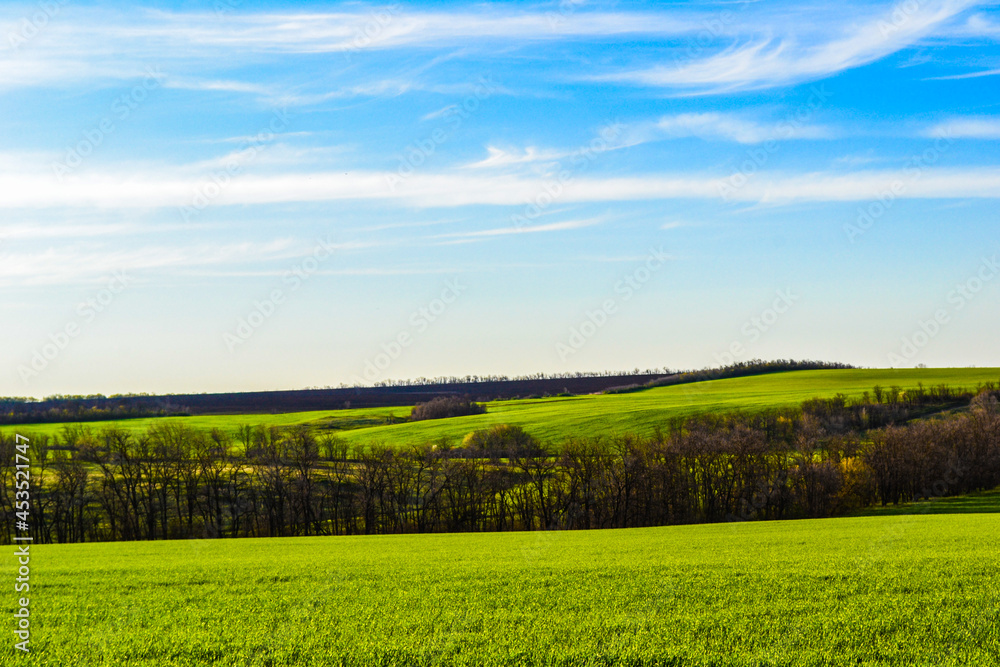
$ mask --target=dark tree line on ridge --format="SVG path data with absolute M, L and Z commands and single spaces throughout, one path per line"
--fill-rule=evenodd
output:
M 567 382 L 583 392 L 593 392 L 605 389 L 613 382 L 632 377 L 654 378 L 670 373 L 666 368 L 641 370 L 637 368 L 631 371 L 615 371 L 540 373 L 511 377 L 503 375 L 475 375 L 381 381 L 370 387 L 358 387 L 342 384 L 336 390 L 332 387 L 270 392 L 242 392 L 214 395 L 168 395 L 160 396 L 142 393 L 106 396 L 102 394 L 84 395 L 52 395 L 40 400 L 30 397 L 0 397 L 0 424 L 23 424 L 121 420 L 126 419 L 231 412 L 228 398 L 242 398 L 239 408 L 267 412 L 281 407 L 294 409 L 296 402 L 302 402 L 302 394 L 333 393 L 342 398 L 329 397 L 323 405 L 315 406 L 315 401 L 299 409 L 335 409 L 344 407 L 345 400 L 354 402 L 356 407 L 373 407 L 377 405 L 412 405 L 412 403 L 384 400 L 384 394 L 394 389 L 423 388 L 440 390 L 452 386 L 461 394 L 486 391 L 487 398 L 504 398 L 542 392 L 539 385 L 551 384 L 545 391 L 552 393 L 566 391 L 562 385 L 557 386 L 551 383 L 558 380 L 577 381 L 591 379 L 607 378 L 608 382 L 585 388 L 580 382 Z M 273 404 L 271 394 L 289 395 L 278 407 Z M 247 405 L 246 397 L 260 395 L 256 405 Z M 506 390 L 497 392 L 495 385 L 505 386 Z M 398 394 L 405 401 L 411 394 Z M 381 396 L 383 400 L 372 400 L 372 396 Z M 526 385 L 519 390 L 517 385 Z M 423 394 L 414 392 L 415 397 Z M 221 401 L 212 398 L 221 397 Z
M 31 436 L 32 484 L 31 531 L 36 543 L 187 538 L 632 527 L 737 520 L 834 516 L 857 508 L 994 488 L 1000 483 L 1000 415 L 995 387 L 989 384 L 976 394 L 940 387 L 907 391 L 877 388 L 857 401 L 838 397 L 807 401 L 799 408 L 670 419 L 654 435 L 570 439 L 555 450 L 515 426 L 500 425 L 471 434 L 458 446 L 443 441 L 404 449 L 370 446 L 354 450 L 333 433 L 314 434 L 304 427 L 241 426 L 236 432 L 198 431 L 176 422 L 155 424 L 137 435 L 117 427 L 66 426 L 58 437 Z M 14 517 L 13 466 L 0 467 L 0 505 L 7 517 Z M 7 434 L 0 439 L 4 460 L 13 461 L 15 438 Z M 12 518 L 0 527 L 0 542 L 11 542 Z M 946 408 L 956 413 L 930 419 L 911 420 Z
M 409 405 L 440 394 L 471 395 L 480 401 L 522 397 L 634 390 L 663 383 L 680 383 L 775 372 L 782 370 L 809 370 L 821 368 L 851 368 L 845 364 L 783 360 L 767 362 L 756 360 L 720 368 L 677 373 L 666 368 L 624 371 L 541 373 L 511 377 L 500 375 L 478 375 L 381 381 L 372 387 L 311 388 L 302 390 L 173 395 L 127 394 L 107 396 L 101 395 L 53 395 L 40 400 L 27 397 L 0 397 L 0 424 L 27 424 L 117 420 L 175 415 L 286 412 L 290 411 Z
M 169 400 L 157 398 L 150 404 L 140 404 L 133 401 L 131 396 L 110 397 L 94 396 L 63 397 L 58 396 L 48 398 L 41 402 L 23 398 L 0 398 L 0 424 L 23 424 L 100 421 L 169 416 L 186 416 L 190 414 L 189 408 L 172 404 Z

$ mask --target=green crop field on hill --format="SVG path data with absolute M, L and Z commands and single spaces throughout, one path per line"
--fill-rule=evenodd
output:
M 1000 657 L 1000 513 L 927 514 L 595 531 L 301 538 L 40 545 L 32 547 L 32 654 L 17 658 L 17 664 L 37 666 L 372 665 L 749 665 L 995 666 Z M 13 557 L 2 560 L 3 576 L 13 581 Z M 5 612 L 12 613 L 12 594 L 5 597 Z
M 408 407 L 358 409 L 272 414 L 215 415 L 135 419 L 116 422 L 87 422 L 93 429 L 111 423 L 133 430 L 142 430 L 159 421 L 178 421 L 199 429 L 220 428 L 232 430 L 241 424 L 263 424 L 283 426 L 302 424 L 337 432 L 355 446 L 375 442 L 396 446 L 419 444 L 446 438 L 457 441 L 473 430 L 501 423 L 517 424 L 543 440 L 558 442 L 570 436 L 612 435 L 625 432 L 647 434 L 672 417 L 707 412 L 747 410 L 796 405 L 809 398 L 832 396 L 840 392 L 855 397 L 877 385 L 911 388 L 922 382 L 926 386 L 942 384 L 973 388 L 984 381 L 1000 382 L 1000 368 L 968 368 L 964 369 L 846 370 L 799 371 L 719 380 L 648 389 L 631 393 L 497 401 L 489 403 L 487 414 L 411 423 L 391 423 L 409 415 Z M 3 431 L 57 434 L 64 424 L 41 424 L 3 427 Z
M 295 413 L 223 415 L 137 419 L 115 422 L 123 427 L 139 431 L 160 420 L 177 420 L 196 428 L 220 428 L 232 430 L 241 424 L 280 425 L 307 424 L 315 428 L 335 431 L 355 446 L 376 442 L 394 446 L 416 445 L 446 438 L 456 442 L 475 429 L 502 423 L 519 425 L 541 440 L 558 443 L 568 437 L 630 433 L 649 434 L 672 417 L 708 412 L 794 406 L 813 397 L 828 397 L 841 393 L 856 397 L 875 386 L 913 388 L 922 382 L 926 387 L 941 384 L 970 388 L 987 381 L 1000 382 L 1000 368 L 967 368 L 959 369 L 874 369 L 799 371 L 702 382 L 643 390 L 631 393 L 498 401 L 489 403 L 487 414 L 408 423 L 387 423 L 393 416 L 398 420 L 410 415 L 407 407 L 316 411 Z M 4 426 L 4 432 L 58 433 L 63 424 Z M 96 429 L 109 422 L 89 422 Z
M 662 426 L 672 417 L 702 413 L 793 406 L 813 397 L 829 397 L 839 393 L 857 396 L 877 385 L 911 388 L 922 382 L 926 385 L 945 384 L 974 387 L 978 382 L 1000 381 L 1000 369 L 915 369 L 911 370 L 842 370 L 800 371 L 702 382 L 649 389 L 631 393 L 498 402 L 489 404 L 487 414 L 456 418 L 380 426 L 345 432 L 344 437 L 357 444 L 373 441 L 394 445 L 435 441 L 443 437 L 458 440 L 472 430 L 502 423 L 520 425 L 537 438 L 558 443 L 568 437 L 609 436 L 625 433 L 651 434 L 657 426 Z

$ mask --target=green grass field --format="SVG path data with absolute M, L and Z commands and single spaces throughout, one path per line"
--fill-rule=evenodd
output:
M 802 371 L 711 381 L 652 389 L 626 394 L 581 396 L 491 402 L 487 414 L 449 419 L 386 425 L 388 416 L 407 417 L 410 409 L 405 407 L 270 414 L 173 417 L 195 428 L 219 428 L 234 430 L 239 423 L 285 425 L 305 423 L 317 428 L 330 427 L 354 445 L 378 442 L 392 446 L 415 445 L 447 438 L 456 443 L 473 430 L 500 423 L 518 424 L 543 441 L 558 443 L 569 437 L 633 433 L 648 434 L 672 417 L 707 412 L 794 406 L 812 397 L 829 397 L 841 392 L 855 397 L 877 385 L 913 388 L 921 381 L 928 386 L 943 384 L 973 388 L 982 381 L 1000 382 L 1000 368 L 965 368 L 961 369 L 849 370 Z M 58 433 L 62 424 L 3 426 L 4 432 Z M 137 430 L 144 429 L 157 419 L 137 419 L 119 422 L 124 427 Z M 92 428 L 100 428 L 103 422 L 91 422 Z
M 593 531 L 411 535 L 98 543 L 33 546 L 31 565 L 32 654 L 11 656 L 12 632 L 0 665 L 63 666 L 341 665 L 704 666 L 836 665 L 953 667 L 1000 665 L 1000 489 L 990 492 L 867 510 L 848 518 Z M 623 394 L 496 402 L 485 415 L 411 424 L 377 425 L 387 414 L 406 415 L 406 408 L 183 418 L 191 426 L 232 428 L 241 423 L 331 425 L 355 443 L 376 439 L 395 445 L 455 436 L 492 423 L 516 423 L 543 438 L 650 430 L 669 417 L 699 412 L 795 405 L 807 398 L 843 393 L 856 395 L 876 384 L 969 386 L 1000 379 L 998 368 L 906 371 L 811 371 L 716 381 Z M 11 554 L 0 560 L 0 577 L 13 584 L 18 560 Z M 2 601 L 11 630 L 17 594 L 9 589 Z M 122 424 L 142 429 L 152 420 L 135 420 Z
M 400 665 L 792 665 L 995 666 L 1000 659 L 1000 514 L 933 514 L 570 532 L 427 535 L 47 545 L 32 547 L 32 654 L 2 661 L 6 665 Z M 13 582 L 14 557 L 3 558 L 2 576 Z M 3 599 L 12 614 L 12 591 Z

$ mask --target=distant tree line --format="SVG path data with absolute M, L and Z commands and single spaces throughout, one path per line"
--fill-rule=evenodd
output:
M 851 368 L 845 364 L 782 360 L 767 362 L 757 361 L 741 362 L 722 368 L 674 373 L 666 368 L 625 371 L 538 373 L 511 377 L 504 375 L 474 375 L 382 381 L 371 387 L 348 387 L 290 391 L 246 392 L 223 394 L 152 395 L 148 394 L 92 395 L 53 395 L 40 400 L 28 397 L 0 397 L 0 425 L 120 420 L 132 418 L 198 414 L 332 409 L 348 407 L 411 405 L 415 395 L 426 396 L 419 388 L 441 393 L 472 394 L 479 401 L 521 397 L 535 397 L 575 392 L 586 393 L 601 391 L 620 392 L 633 391 L 649 387 L 782 371 L 824 368 Z M 611 389 L 611 383 L 629 382 Z M 551 384 L 567 379 L 565 386 Z
M 632 527 L 719 521 L 834 516 L 856 508 L 990 489 L 1000 484 L 1000 411 L 994 384 L 973 393 L 942 387 L 912 390 L 876 388 L 856 401 L 843 396 L 807 401 L 800 407 L 752 413 L 712 414 L 669 420 L 654 435 L 571 439 L 555 449 L 515 426 L 501 425 L 472 433 L 456 446 L 443 441 L 398 450 L 374 444 L 354 450 L 333 433 L 316 434 L 304 427 L 281 428 L 243 425 L 234 432 L 195 430 L 176 422 L 156 424 L 136 434 L 118 427 L 67 426 L 58 437 L 31 436 L 32 482 L 31 530 L 36 543 L 155 539 Z M 13 465 L 0 467 L 0 505 L 7 517 L 14 517 Z M 5 434 L 0 444 L 5 461 L 13 461 L 14 438 Z M 0 523 L 0 541 L 11 542 L 12 519 Z M 955 413 L 912 421 L 943 410 Z
M 133 396 L 106 397 L 102 395 L 95 396 L 60 396 L 48 397 L 41 402 L 26 398 L 0 398 L 0 424 L 20 424 L 100 421 L 179 415 L 189 415 L 189 410 L 185 407 L 171 404 L 168 400 L 158 400 L 153 404 L 141 404 L 130 400 Z
M 540 380 L 583 378 L 618 377 L 645 375 L 666 375 L 673 373 L 667 367 L 641 370 L 637 368 L 630 371 L 576 371 L 548 373 L 544 372 L 512 376 L 491 374 L 487 375 L 437 376 L 433 378 L 421 377 L 409 379 L 387 379 L 376 382 L 371 386 L 378 387 L 410 387 L 415 386 L 503 382 L 520 382 Z M 351 385 L 341 384 L 340 388 L 351 388 Z
M 260 392 L 240 392 L 225 394 L 150 395 L 145 393 L 111 395 L 52 395 L 40 400 L 30 397 L 0 397 L 0 425 L 118 420 L 142 417 L 219 413 L 333 409 L 348 407 L 367 407 L 412 405 L 413 396 L 426 397 L 426 392 L 404 390 L 425 388 L 435 392 L 475 393 L 479 400 L 503 399 L 526 394 L 557 393 L 571 391 L 564 386 L 543 388 L 545 384 L 564 380 L 577 391 L 589 393 L 599 391 L 622 378 L 637 376 L 656 377 L 670 371 L 654 369 L 643 371 L 636 369 L 632 371 L 541 373 L 511 377 L 503 375 L 469 375 L 380 382 L 373 387 L 350 387 Z M 598 382 L 602 378 L 612 378 L 604 382 Z

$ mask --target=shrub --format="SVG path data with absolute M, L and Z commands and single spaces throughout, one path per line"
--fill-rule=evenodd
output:
M 480 429 L 466 435 L 463 441 L 463 448 L 480 451 L 491 454 L 510 454 L 535 452 L 538 448 L 538 444 L 534 438 L 517 425 L 501 424 L 484 429 Z
M 982 392 L 973 398 L 970 404 L 971 411 L 989 414 L 1000 414 L 1000 406 L 998 403 L 997 396 L 990 392 Z
M 486 412 L 486 406 L 475 402 L 468 397 L 448 396 L 441 396 L 424 403 L 418 403 L 411 411 L 410 420 L 415 421 L 433 419 L 439 419 L 460 416 L 482 414 Z

